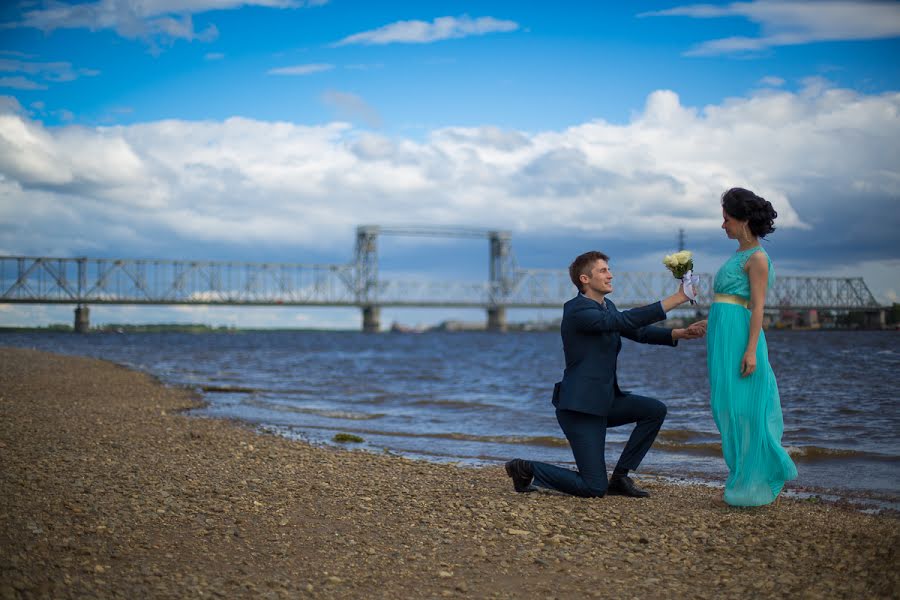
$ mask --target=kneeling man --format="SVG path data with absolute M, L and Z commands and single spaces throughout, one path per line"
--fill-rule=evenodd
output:
M 665 319 L 667 313 L 690 299 L 681 286 L 675 294 L 652 304 L 620 312 L 606 296 L 612 292 L 612 274 L 605 254 L 593 250 L 578 256 L 569 267 L 570 277 L 580 293 L 565 304 L 561 327 L 566 366 L 562 381 L 555 386 L 553 398 L 557 419 L 571 447 L 577 467 L 576 471 L 540 462 L 515 459 L 505 464 L 517 492 L 534 491 L 532 484 L 583 497 L 601 497 L 607 494 L 644 497 L 650 494 L 636 486 L 628 476 L 629 471 L 635 470 L 651 446 L 666 416 L 666 405 L 656 399 L 622 391 L 617 383 L 616 366 L 622 336 L 640 343 L 675 346 L 679 339 L 693 339 L 703 336 L 703 329 L 697 323 L 685 329 L 669 329 L 650 325 Z M 606 429 L 631 423 L 636 425 L 609 480 L 607 474 L 605 460 Z

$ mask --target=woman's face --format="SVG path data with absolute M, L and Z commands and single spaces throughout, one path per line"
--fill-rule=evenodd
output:
M 747 225 L 747 220 L 739 220 L 729 215 L 723 207 L 722 213 L 723 215 L 723 220 L 722 229 L 724 229 L 728 238 L 731 239 L 739 239 L 742 237 L 746 237 Z

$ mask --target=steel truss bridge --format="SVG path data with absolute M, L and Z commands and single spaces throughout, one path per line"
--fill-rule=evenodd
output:
M 528 308 L 558 308 L 575 294 L 567 270 L 525 269 L 516 265 L 509 232 L 456 227 L 362 226 L 357 228 L 355 261 L 343 264 L 263 263 L 212 261 L 0 256 L 0 303 L 76 304 L 75 329 L 82 332 L 89 329 L 88 306 L 101 304 L 295 306 L 343 306 L 362 309 L 364 331 L 379 331 L 381 307 L 449 307 L 480 308 L 487 311 L 487 329 L 505 330 L 507 309 Z M 469 282 L 420 279 L 408 280 L 380 279 L 378 267 L 378 238 L 383 235 L 488 239 L 489 245 L 489 280 Z M 767 297 L 768 308 L 803 310 L 881 310 L 862 278 L 779 276 Z M 658 273 L 617 272 L 614 279 L 616 304 L 621 307 L 640 306 L 670 294 L 678 287 L 670 274 L 662 269 Z M 705 293 L 696 308 L 708 309 L 713 276 L 701 273 L 701 288 Z

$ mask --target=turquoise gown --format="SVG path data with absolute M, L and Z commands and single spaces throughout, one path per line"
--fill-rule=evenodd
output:
M 711 406 L 713 417 L 721 435 L 723 456 L 729 471 L 723 498 L 728 504 L 738 506 L 759 506 L 772 503 L 781 491 L 785 482 L 797 478 L 797 469 L 782 445 L 783 419 L 777 383 L 768 359 L 768 350 L 764 332 L 760 332 L 756 355 L 757 368 L 749 377 L 741 377 L 740 367 L 749 337 L 750 311 L 742 305 L 714 301 L 709 312 L 707 336 L 707 361 L 711 392 Z M 750 300 L 750 286 L 748 274 L 744 270 L 747 261 L 755 251 L 765 252 L 760 246 L 735 253 L 717 272 L 714 283 L 714 293 L 736 295 Z M 774 270 L 767 254 L 769 264 L 768 287 L 774 283 Z

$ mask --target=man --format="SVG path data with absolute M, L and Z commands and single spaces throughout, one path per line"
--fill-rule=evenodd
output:
M 601 497 L 607 494 L 646 498 L 649 493 L 637 487 L 628 475 L 629 471 L 635 470 L 653 443 L 667 412 L 666 405 L 655 399 L 621 391 L 617 383 L 616 366 L 622 336 L 640 343 L 675 346 L 680 339 L 693 339 L 703 336 L 702 328 L 695 324 L 685 329 L 670 329 L 650 325 L 665 319 L 666 313 L 690 300 L 682 285 L 674 295 L 649 305 L 620 312 L 606 296 L 613 291 L 608 255 L 594 251 L 579 255 L 569 267 L 570 277 L 580 293 L 565 304 L 561 327 L 566 366 L 562 381 L 555 386 L 553 400 L 558 421 L 572 449 L 577 467 L 577 472 L 545 463 L 515 459 L 506 463 L 506 472 L 512 478 L 515 492 L 535 491 L 532 484 L 583 497 Z M 609 480 L 607 474 L 605 460 L 606 429 L 630 423 L 636 425 Z

